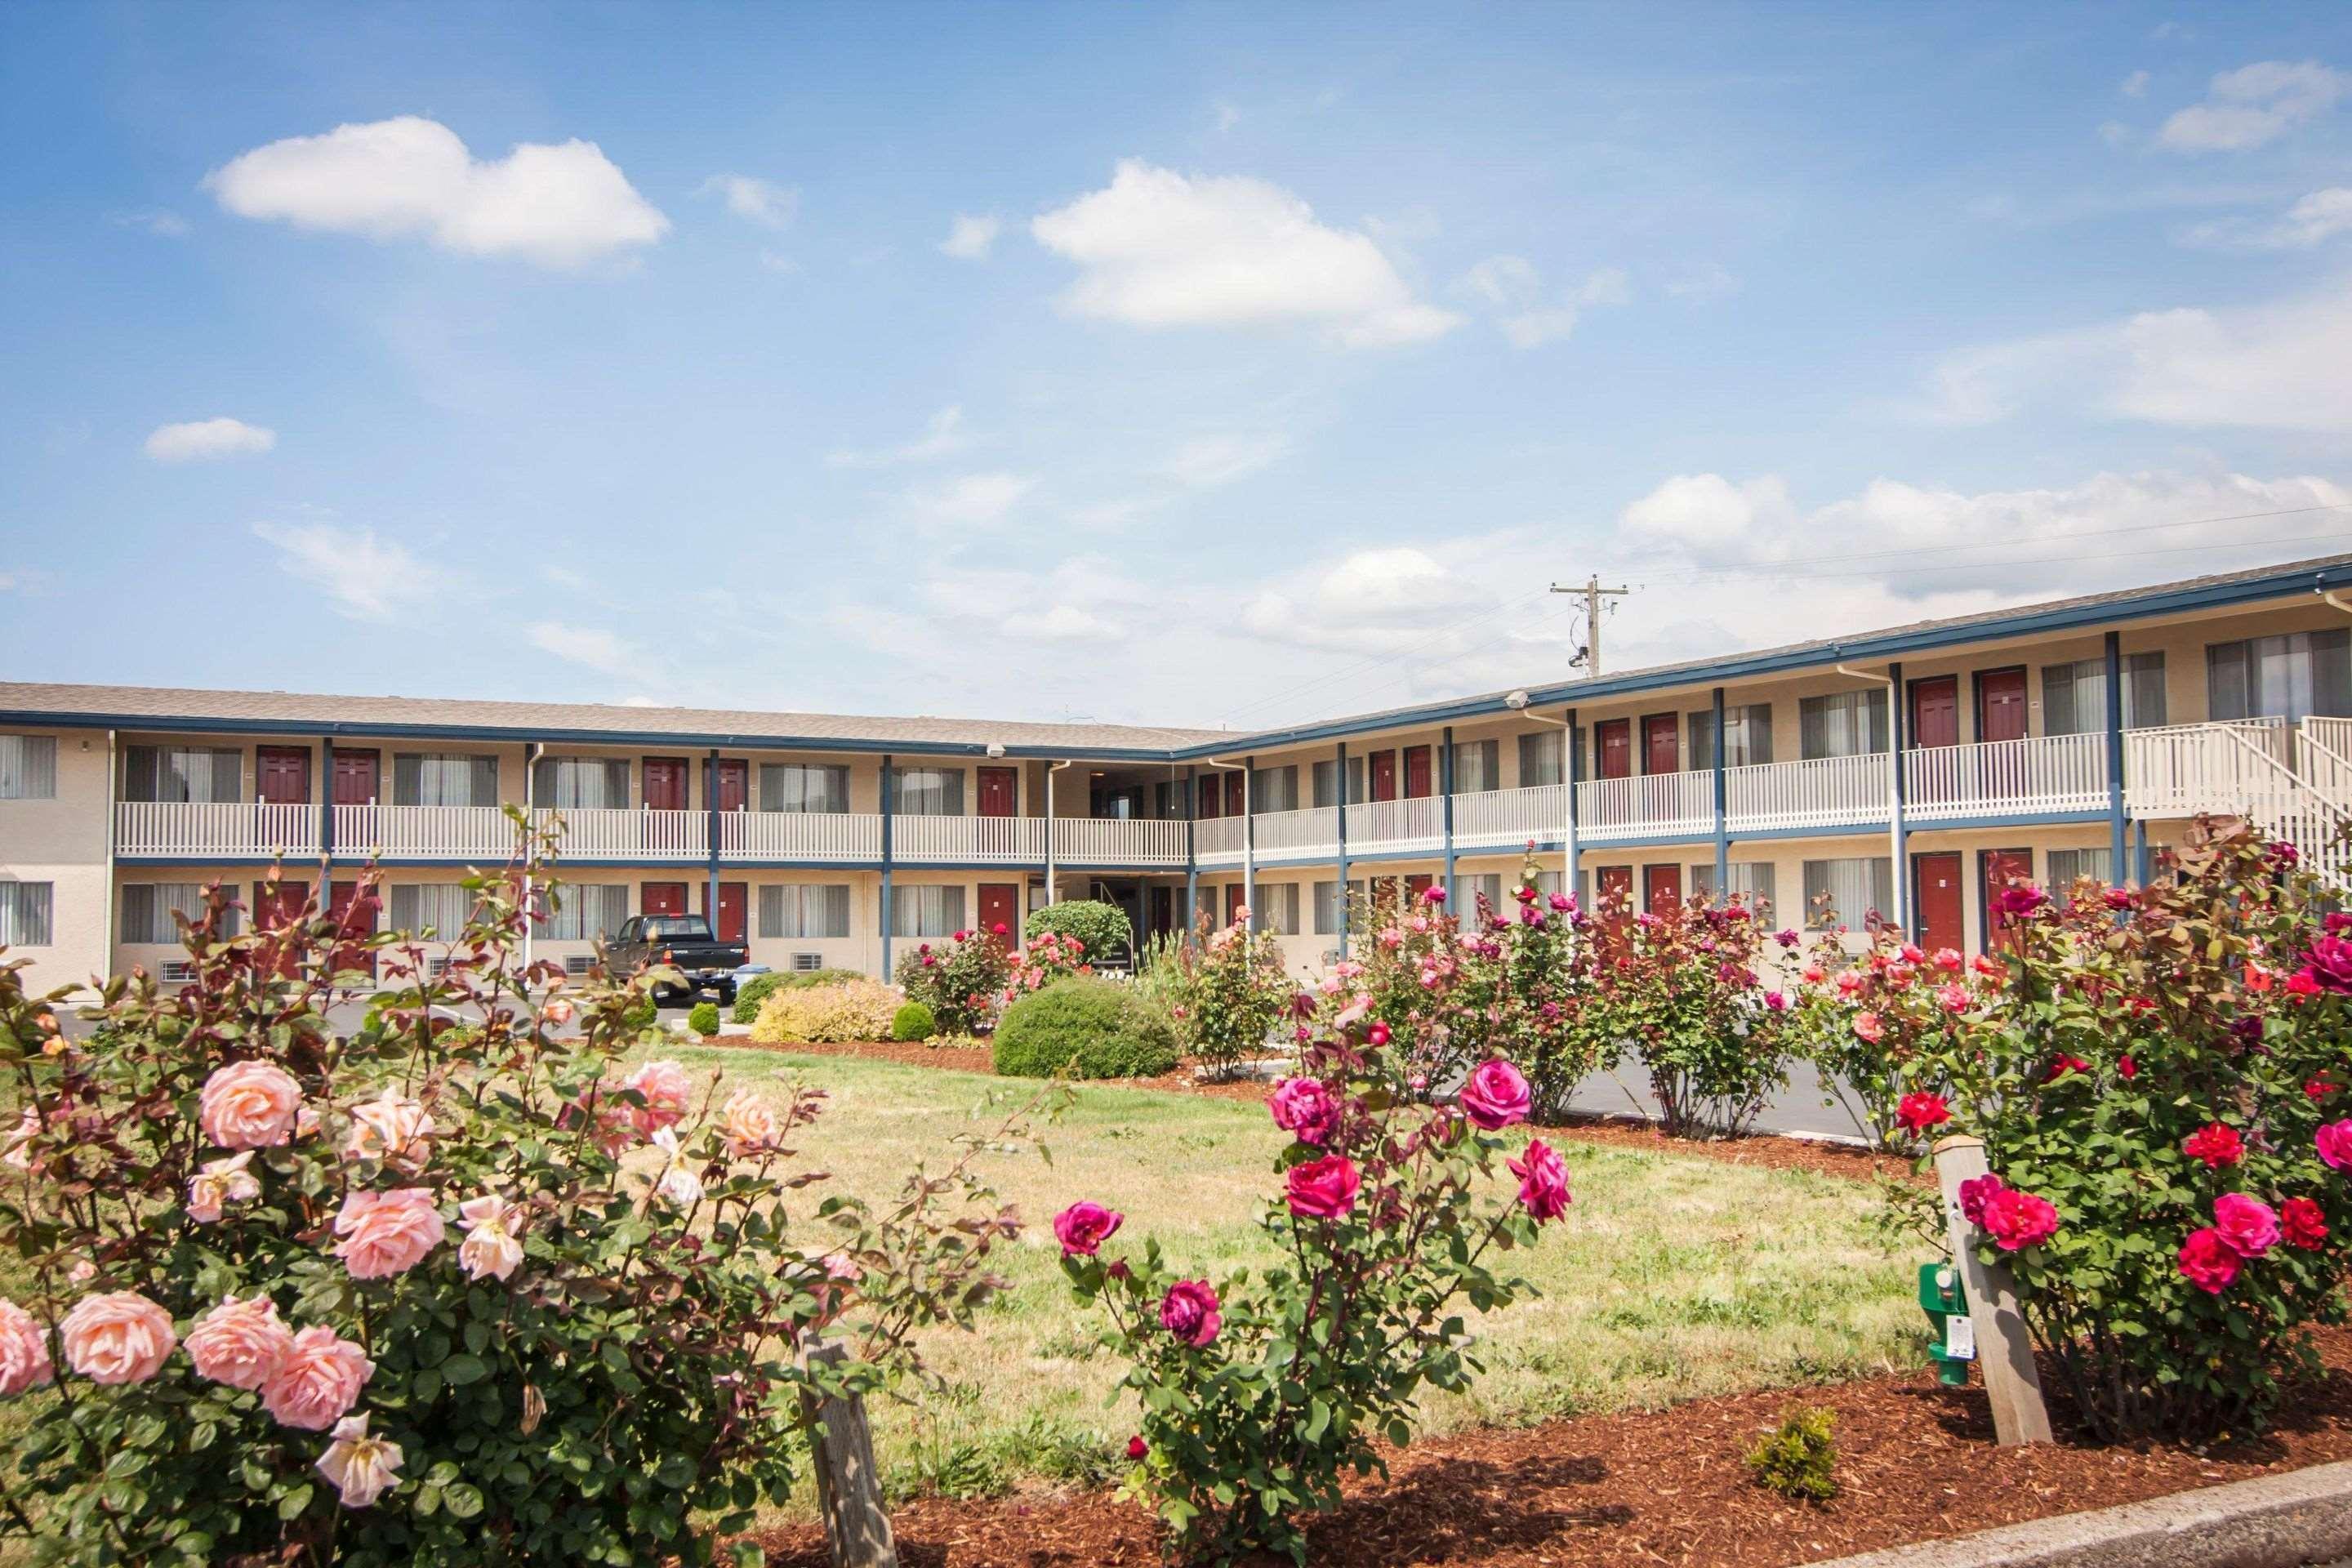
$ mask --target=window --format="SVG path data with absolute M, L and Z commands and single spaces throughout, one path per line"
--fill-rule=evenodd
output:
M 2070 894 L 2077 879 L 2087 877 L 2104 885 L 2113 884 L 2112 851 L 2107 847 L 2073 849 L 2053 849 L 2047 851 L 2048 889 L 2063 904 L 2071 903 Z
M 0 735 L 0 799 L 54 799 L 56 795 L 56 737 L 47 736 Z
M 495 755 L 394 754 L 393 805 L 404 805 L 492 806 L 499 805 L 499 765 Z
M 394 884 L 389 890 L 390 930 L 415 934 L 429 929 L 444 939 L 453 939 L 463 931 L 474 907 L 476 893 L 460 883 L 438 883 L 431 884 Z
M 846 884 L 763 885 L 759 889 L 758 936 L 764 940 L 846 938 L 850 933 L 850 887 Z M 910 889 L 894 889 L 894 900 L 902 900 Z
M 1893 908 L 1892 862 L 1887 857 L 1805 860 L 1803 868 L 1806 926 L 1816 929 L 1835 923 L 1861 930 L 1872 913 L 1885 914 Z
M 1162 820 L 1180 820 L 1188 816 L 1189 795 L 1186 780 L 1162 780 L 1154 786 L 1155 816 Z
M 1454 743 L 1453 750 L 1453 791 L 1457 794 L 1483 793 L 1500 789 L 1499 757 L 1499 741 L 1493 739 Z
M 898 937 L 942 938 L 965 928 L 966 889 L 960 886 L 903 886 L 894 889 L 891 903 L 891 935 Z
M 0 881 L 0 945 L 11 947 L 45 947 L 52 944 L 53 884 L 48 882 Z
M 1769 704 L 1727 706 L 1725 712 L 1726 745 L 1724 765 L 1731 768 L 1772 762 L 1772 710 Z M 1711 770 L 1714 766 L 1714 716 L 1711 709 L 1689 714 L 1693 770 Z
M 1727 863 L 1727 888 L 1725 897 L 1738 897 L 1749 910 L 1769 910 L 1775 903 L 1775 866 L 1770 862 L 1732 862 Z M 1694 898 L 1711 900 L 1718 895 L 1713 885 L 1715 867 L 1710 861 L 1690 867 L 1689 884 Z
M 181 939 L 174 917 L 175 912 L 193 921 L 203 918 L 206 908 L 204 885 L 196 883 L 125 884 L 121 889 L 121 941 L 126 943 L 177 945 Z M 241 910 L 233 908 L 225 911 L 222 935 L 236 936 Z
M 2044 732 L 2051 735 L 2104 731 L 2106 725 L 2105 660 L 2096 658 L 2044 666 L 2042 671 Z M 2164 656 L 2160 651 L 2123 657 L 2123 723 L 2126 729 L 2160 726 L 2167 722 Z
M 2208 647 L 2209 717 L 2217 721 L 2276 716 L 2294 723 L 2307 716 L 2352 716 L 2352 634 L 2341 629 L 2272 637 Z
M 1846 692 L 1801 699 L 1800 706 L 1801 753 L 1803 760 L 1866 754 L 1887 750 L 1887 692 L 1882 689 L 1861 692 Z
M 1564 729 L 1553 729 L 1518 736 L 1518 784 L 1522 788 L 1561 783 L 1561 758 L 1568 731 Z M 1581 776 L 1580 760 L 1585 749 L 1585 730 L 1580 726 L 1576 729 L 1570 753 L 1580 760 L 1579 770 Z
M 243 752 L 237 750 L 173 746 L 132 745 L 126 750 L 124 788 L 126 801 L 172 803 L 236 803 L 242 798 Z
M 625 758 L 542 757 L 537 764 L 533 793 L 535 805 L 558 809 L 625 809 L 630 805 L 630 765 Z
M 1314 763 L 1312 771 L 1313 805 L 1320 809 L 1340 805 L 1339 762 L 1334 759 Z M 1363 759 L 1360 756 L 1348 759 L 1346 773 L 1347 803 L 1365 802 Z
M 1464 908 L 1456 911 L 1466 928 L 1475 926 L 1478 919 L 1482 900 L 1486 909 L 1498 916 L 1511 913 L 1505 907 L 1503 879 L 1499 873 L 1486 873 L 1463 878 Z
M 1257 900 L 1252 910 L 1252 928 L 1263 933 L 1295 936 L 1300 932 L 1299 916 L 1300 910 L 1299 884 L 1292 883 L 1260 883 L 1256 889 Z
M 901 815 L 959 816 L 964 815 L 964 772 L 940 768 L 908 768 L 895 770 L 891 775 L 892 809 Z
M 1315 934 L 1338 934 L 1341 925 L 1338 882 L 1334 880 L 1317 880 L 1311 886 L 1312 930 Z
M 759 802 L 761 811 L 778 812 L 843 814 L 849 810 L 849 768 L 843 764 L 799 763 L 762 763 L 760 768 Z
M 541 934 L 551 941 L 612 940 L 628 917 L 630 888 L 625 884 L 582 885 L 562 884 L 555 889 L 551 900 L 557 907 L 536 925 Z
M 1263 813 L 1292 811 L 1298 807 L 1297 769 L 1295 764 L 1256 770 L 1251 784 L 1253 811 Z

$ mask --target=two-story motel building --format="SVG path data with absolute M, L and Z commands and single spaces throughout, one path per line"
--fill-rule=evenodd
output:
M 1799 924 L 1824 894 L 1849 922 L 1875 909 L 1930 943 L 1979 952 L 1988 941 L 1985 890 L 2020 875 L 2059 888 L 2079 874 L 2144 881 L 2198 811 L 2245 813 L 2340 871 L 2332 844 L 2352 800 L 2352 554 L 1255 732 L 0 682 L 0 941 L 47 986 L 138 965 L 175 974 L 174 921 L 215 879 L 236 885 L 253 921 L 278 920 L 308 891 L 341 906 L 367 860 L 380 866 L 389 925 L 453 931 L 465 916 L 467 868 L 499 867 L 512 848 L 507 803 L 562 822 L 562 908 L 534 932 L 536 952 L 584 967 L 595 942 L 633 913 L 704 912 L 770 967 L 887 969 L 908 944 L 1020 917 L 1049 898 L 1108 897 L 1152 933 L 1247 904 L 1303 973 L 1345 952 L 1348 897 L 1447 885 L 1458 908 L 1501 900 L 1533 843 L 1546 879 L 1643 906 L 1735 891 L 1770 900 L 1780 921 Z M 274 900 L 259 885 L 273 860 L 289 869 Z

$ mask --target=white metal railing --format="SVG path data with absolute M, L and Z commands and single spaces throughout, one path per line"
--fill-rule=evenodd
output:
M 1443 832 L 1443 804 L 1438 796 L 1425 796 L 1404 799 L 1349 805 L 1345 831 L 1350 850 L 1391 850 L 1439 847 Z
M 783 811 L 737 811 L 719 815 L 721 861 L 870 862 L 880 859 L 882 818 L 876 814 Z
M 498 806 L 337 805 L 332 808 L 333 844 L 339 859 L 377 856 L 395 859 L 505 860 L 517 847 L 514 826 Z
M 1531 840 L 1559 840 L 1564 833 L 1567 798 L 1563 785 L 1551 784 L 1460 794 L 1454 796 L 1454 839 L 1458 847 L 1481 848 L 1522 847 Z
M 116 805 L 116 855 L 128 857 L 255 858 L 281 854 L 316 856 L 319 850 L 320 807 L 309 804 L 120 802 Z
M 892 816 L 891 848 L 893 861 L 986 865 L 1042 864 L 1045 857 L 1044 819 L 1032 816 L 943 816 L 902 815 Z
M 1667 837 L 1711 834 L 1714 829 L 1714 776 L 1710 769 L 1583 782 L 1578 785 L 1578 831 L 1581 841 L 1633 840 L 1652 836 Z
M 2285 765 L 2292 748 L 2282 720 L 2267 719 L 2173 725 L 2133 730 L 2126 732 L 2126 802 L 2134 816 L 2180 817 L 2209 811 L 2243 813 L 2235 793 L 2246 764 L 2242 759 L 2247 750 Z M 2232 731 L 2243 732 L 2245 743 L 2229 739 Z
M 2301 721 L 2294 736 L 2294 766 L 2303 778 L 2326 799 L 2339 808 L 2352 809 L 2352 719 L 2313 716 Z
M 1727 827 L 1734 833 L 1886 823 L 1892 784 L 1887 752 L 1881 752 L 1790 762 L 1738 765 L 1726 769 Z
M 1198 820 L 1193 825 L 1194 858 L 1197 864 L 1222 866 L 1241 864 L 1244 851 L 1244 818 L 1237 816 Z
M 1053 849 L 1055 861 L 1087 865 L 1142 865 L 1182 868 L 1186 860 L 1186 825 L 1181 819 L 1055 818 L 1053 822 Z
M 1288 811 L 1256 814 L 1252 820 L 1252 842 L 1255 856 L 1262 861 L 1269 858 L 1335 857 L 1338 846 L 1339 818 L 1336 807 L 1313 807 Z
M 1924 823 L 1979 816 L 2096 811 L 2108 805 L 2105 732 L 2096 731 L 1989 742 L 1909 749 L 1904 753 L 1906 820 Z
M 570 858 L 652 862 L 707 858 L 709 849 L 709 816 L 706 812 L 620 808 L 541 809 L 536 816 L 541 824 L 561 823 L 560 857 Z

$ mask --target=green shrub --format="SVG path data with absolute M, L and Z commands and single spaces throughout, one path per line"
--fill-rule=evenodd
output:
M 1032 941 L 1047 932 L 1081 942 L 1086 961 L 1098 963 L 1131 946 L 1132 926 L 1125 911 L 1115 904 L 1096 900 L 1066 900 L 1034 910 L 1024 923 L 1023 935 Z
M 638 1000 L 624 1013 L 623 1021 L 629 1028 L 639 1030 L 653 1027 L 658 1018 L 658 1005 L 649 987 L 639 994 Z
M 887 1039 L 901 999 L 894 988 L 863 976 L 839 984 L 781 989 L 769 995 L 752 1026 L 751 1039 L 759 1044 L 831 1043 Z
M 1825 1407 L 1799 1405 L 1788 1409 L 1777 1429 L 1760 1439 L 1746 1455 L 1746 1461 L 1760 1485 L 1786 1498 L 1800 1500 L 1827 1501 L 1839 1490 L 1834 1472 L 1838 1454 L 1833 1436 L 1834 1414 Z
M 992 1027 L 1011 975 L 1011 955 L 1006 940 L 992 932 L 980 932 L 960 930 L 945 946 L 924 941 L 904 953 L 897 967 L 896 979 L 908 999 L 922 1002 L 931 1009 L 938 1026 L 955 1035 L 979 1035 Z
M 1022 997 L 1006 1010 L 994 1037 L 993 1062 L 999 1075 L 1043 1078 L 1065 1072 L 1081 1079 L 1150 1077 L 1171 1070 L 1180 1059 L 1173 1031 L 1160 1007 L 1129 987 L 1097 978 L 1080 976 L 1061 980 Z
M 698 1004 L 689 1011 L 688 1022 L 689 1033 L 701 1037 L 712 1037 L 718 1034 L 721 1025 L 718 1006 L 713 1003 L 706 1001 Z
M 921 1002 L 910 1001 L 901 1005 L 894 1016 L 891 1027 L 891 1039 L 901 1042 L 918 1042 L 929 1039 L 936 1030 L 936 1021 L 931 1009 Z
M 754 1023 L 766 998 L 775 991 L 838 984 L 868 977 L 860 971 L 835 968 L 823 968 L 812 971 L 793 972 L 772 972 L 753 976 L 738 988 L 731 1020 L 741 1025 Z

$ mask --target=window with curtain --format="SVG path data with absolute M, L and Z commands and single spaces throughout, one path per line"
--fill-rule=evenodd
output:
M 1251 785 L 1253 811 L 1261 813 L 1286 812 L 1298 808 L 1297 769 L 1295 763 L 1256 770 Z
M 1500 789 L 1499 741 L 1491 739 L 1455 742 L 1453 748 L 1453 789 L 1455 794 L 1483 793 Z
M 1738 897 L 1751 910 L 1770 909 L 1775 903 L 1775 866 L 1770 862 L 1731 862 L 1727 863 L 1727 887 L 1724 897 Z M 1689 867 L 1689 885 L 1693 897 L 1710 900 L 1717 897 L 1714 885 L 1714 864 L 1707 860 Z
M 203 884 L 192 883 L 126 884 L 121 889 L 121 941 L 127 943 L 177 945 L 181 940 L 173 914 L 183 915 L 192 921 L 202 918 L 206 909 Z M 241 911 L 233 908 L 225 912 L 223 935 L 238 935 Z
M 761 810 L 772 812 L 845 814 L 849 808 L 849 768 L 844 763 L 761 763 L 759 770 L 759 804 Z
M 535 923 L 540 933 L 550 941 L 609 940 L 615 936 L 622 923 L 628 918 L 630 888 L 625 884 L 564 884 L 556 889 L 553 898 L 558 907 Z
M 2044 732 L 2052 735 L 2104 731 L 2106 725 L 2105 658 L 2095 658 L 2044 666 L 2042 672 Z M 2164 655 L 2160 651 L 2128 655 L 2123 658 L 2123 723 L 2126 729 L 2161 726 L 2167 722 Z
M 1160 781 L 1154 785 L 1154 801 L 1155 816 L 1160 820 L 1181 820 L 1188 815 L 1189 795 L 1186 780 L 1179 779 Z
M 1800 705 L 1801 753 L 1803 760 L 1885 752 L 1888 744 L 1887 693 L 1883 688 L 1865 691 L 1837 693 L 1801 699 Z
M 1772 711 L 1769 704 L 1727 705 L 1725 710 L 1725 767 L 1736 767 L 1772 762 Z M 1711 708 L 1689 713 L 1688 720 L 1694 770 L 1711 770 L 1715 764 L 1714 713 Z
M 1886 916 L 1893 909 L 1892 861 L 1886 857 L 1809 860 L 1803 863 L 1806 926 L 1816 929 L 1835 923 L 1861 931 L 1873 912 Z
M 464 929 L 476 902 L 476 892 L 458 883 L 394 884 L 389 888 L 389 929 L 416 935 L 429 929 L 445 941 L 456 938 Z
M 891 934 L 895 937 L 942 938 L 966 927 L 966 889 L 960 886 L 899 886 L 893 889 Z
M 498 760 L 495 756 L 436 753 L 394 753 L 393 804 L 402 805 L 493 806 L 499 804 Z
M 1252 928 L 1264 934 L 1299 935 L 1300 896 L 1298 883 L 1262 883 L 1256 887 L 1256 901 L 1252 910 Z
M 1564 743 L 1569 741 L 1569 731 L 1555 728 L 1517 736 L 1519 787 L 1556 784 L 1562 782 L 1562 761 Z M 1585 751 L 1585 730 L 1580 725 L 1574 730 L 1572 743 L 1564 747 L 1570 755 L 1580 760 Z
M 0 881 L 0 945 L 14 947 L 46 947 L 52 944 L 53 883 L 43 881 Z
M 1311 773 L 1313 803 L 1316 807 L 1323 808 L 1339 805 L 1339 775 L 1338 758 L 1314 763 Z M 1363 763 L 1360 755 L 1348 759 L 1346 773 L 1348 803 L 1360 804 L 1365 801 Z
M 759 890 L 758 935 L 764 940 L 804 940 L 846 938 L 850 933 L 850 887 L 846 884 L 785 884 L 761 886 Z M 898 889 L 894 895 L 902 900 L 907 889 Z
M 0 735 L 0 799 L 33 800 L 56 798 L 57 739 L 51 736 Z
M 1312 931 L 1316 934 L 1338 934 L 1341 928 L 1341 913 L 1339 905 L 1339 884 L 1336 880 L 1315 880 L 1311 889 Z
M 2048 889 L 2063 905 L 2072 904 L 2071 893 L 2075 881 L 2088 876 L 2102 884 L 2112 885 L 2114 879 L 2111 849 L 2107 847 L 2053 849 L 2047 851 Z
M 2352 632 L 2333 629 L 2208 646 L 2209 717 L 2216 721 L 2279 717 L 2292 723 L 2309 716 L 2352 716 Z
M 1499 916 L 1511 913 L 1506 907 L 1502 876 L 1498 873 L 1483 873 L 1460 879 L 1465 907 L 1457 912 L 1466 926 L 1475 925 L 1482 900 L 1486 908 Z
M 533 794 L 535 805 L 557 809 L 625 809 L 630 805 L 630 764 L 625 758 L 541 757 L 536 765 Z
M 163 745 L 133 745 L 126 749 L 124 791 L 128 801 L 161 803 L 236 803 L 242 799 L 244 755 L 240 750 Z
M 892 773 L 891 791 L 894 812 L 901 815 L 959 816 L 964 815 L 964 773 L 961 770 L 923 767 L 897 769 Z

